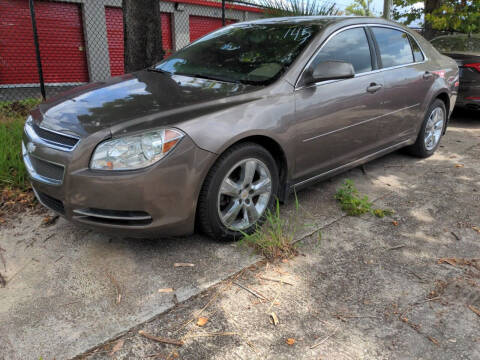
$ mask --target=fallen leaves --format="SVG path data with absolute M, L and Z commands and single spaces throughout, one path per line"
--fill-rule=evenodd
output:
M 464 164 L 455 164 L 455 168 L 463 168 L 464 166 Z
M 197 326 L 202 327 L 206 325 L 209 319 L 206 317 L 202 317 L 204 316 L 200 317 L 199 317 L 197 321 Z
M 0 193 L 0 224 L 5 224 L 10 217 L 9 214 L 14 214 L 24 211 L 28 208 L 34 207 L 36 203 L 35 198 L 31 190 L 24 191 L 15 189 L 8 188 L 4 188 Z
M 480 270 L 480 259 L 471 259 L 459 258 L 455 258 L 451 257 L 453 258 L 439 258 L 437 261 L 438 264 L 447 263 L 453 266 L 472 266 Z
M 125 339 L 120 339 L 122 340 L 117 341 L 113 347 L 109 354 L 109 356 L 112 356 L 122 348 L 124 344 Z
M 431 336 L 427 336 L 427 337 L 430 341 L 436 345 L 439 345 L 439 341 Z
M 474 226 L 472 226 L 472 229 L 477 232 L 480 233 L 480 227 Z
M 174 291 L 174 289 L 172 288 L 162 288 L 158 290 L 158 293 L 169 293 Z
M 293 338 L 287 338 L 286 340 L 286 344 L 290 346 L 293 346 L 295 344 L 296 340 Z
M 174 345 L 181 346 L 185 343 L 181 340 L 178 340 L 174 339 L 166 338 L 155 336 L 146 332 L 142 330 L 141 329 L 138 333 L 142 336 L 149 339 L 157 342 L 169 344 Z
M 479 316 L 480 316 L 480 309 L 479 309 L 476 307 L 472 305 L 468 305 L 468 308 L 473 312 Z
M 456 259 L 454 258 L 439 258 L 437 262 L 438 264 L 447 263 L 453 266 L 456 266 Z
M 277 326 L 279 324 L 279 320 L 277 316 L 274 312 L 272 312 L 269 314 L 271 323 L 275 326 Z
M 393 222 L 392 220 L 392 224 L 395 226 L 398 226 L 399 224 L 399 222 L 394 220 Z
M 42 226 L 46 227 L 54 225 L 59 218 L 59 215 L 55 215 L 53 216 L 47 216 L 43 218 L 42 222 Z
M 292 286 L 294 286 L 294 284 L 290 282 L 284 280 L 271 278 L 259 275 L 258 278 L 263 280 L 275 282 Z
M 196 264 L 190 263 L 174 263 L 174 267 L 194 267 L 195 265 Z
M 240 335 L 236 332 L 214 332 L 212 333 L 208 333 L 192 334 L 184 336 L 185 339 L 192 338 L 208 337 L 227 336 L 233 336 Z
M 250 293 L 256 297 L 263 301 L 268 301 L 270 300 L 263 295 L 258 292 L 251 289 L 237 282 L 233 282 L 233 284 L 234 284 Z

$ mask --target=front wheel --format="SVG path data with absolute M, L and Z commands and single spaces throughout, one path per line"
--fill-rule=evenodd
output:
M 410 154 L 424 158 L 431 156 L 437 149 L 446 124 L 447 114 L 445 105 L 443 101 L 436 99 L 431 105 L 428 110 L 416 141 L 413 145 L 407 148 Z
M 264 148 L 254 143 L 244 143 L 233 147 L 225 152 L 211 169 L 202 188 L 199 200 L 198 217 L 199 224 L 204 233 L 215 239 L 226 241 L 240 239 L 243 233 L 250 234 L 263 222 L 267 211 L 273 207 L 278 189 L 279 182 L 278 169 L 272 155 Z

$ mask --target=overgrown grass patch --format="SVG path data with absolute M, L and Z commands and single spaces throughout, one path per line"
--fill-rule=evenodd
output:
M 37 99 L 25 99 L 27 100 L 16 101 L 0 102 L 0 189 L 13 188 L 24 190 L 28 188 L 27 174 L 23 163 L 21 151 L 21 144 L 24 124 L 30 110 L 41 101 Z
M 337 191 L 335 195 L 335 199 L 340 203 L 341 209 L 351 216 L 359 216 L 366 213 L 370 213 L 380 218 L 393 214 L 393 210 L 389 210 L 376 208 L 373 208 L 373 203 L 369 200 L 368 196 L 361 196 L 358 191 L 353 181 L 348 178 L 341 187 Z
M 249 235 L 245 233 L 239 244 L 253 248 L 258 253 L 270 260 L 278 258 L 289 258 L 297 254 L 296 244 L 294 242 L 298 225 L 297 216 L 299 206 L 297 197 L 295 197 L 296 208 L 294 217 L 288 220 L 284 218 L 280 215 L 280 207 L 278 199 L 272 211 L 268 210 L 266 213 L 266 218 L 265 222 L 262 226 L 258 226 L 254 233 Z

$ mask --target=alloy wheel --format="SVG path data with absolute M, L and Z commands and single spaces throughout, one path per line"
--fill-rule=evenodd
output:
M 218 214 L 223 225 L 228 228 L 235 231 L 241 231 L 247 229 L 258 221 L 264 213 L 268 206 L 272 192 L 272 180 L 270 172 L 267 166 L 261 160 L 254 158 L 249 158 L 241 161 L 233 166 L 224 178 L 220 186 L 218 197 Z
M 428 119 L 425 130 L 425 136 L 424 141 L 426 150 L 429 151 L 433 150 L 437 145 L 439 143 L 444 126 L 445 120 L 445 115 L 443 109 L 440 107 L 435 107 L 432 111 Z

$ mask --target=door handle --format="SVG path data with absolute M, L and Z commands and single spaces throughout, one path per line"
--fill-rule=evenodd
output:
M 371 83 L 367 88 L 367 92 L 372 93 L 374 93 L 380 90 L 383 86 L 381 84 Z
M 427 80 L 433 77 L 433 74 L 431 72 L 427 71 L 423 74 L 423 79 Z

